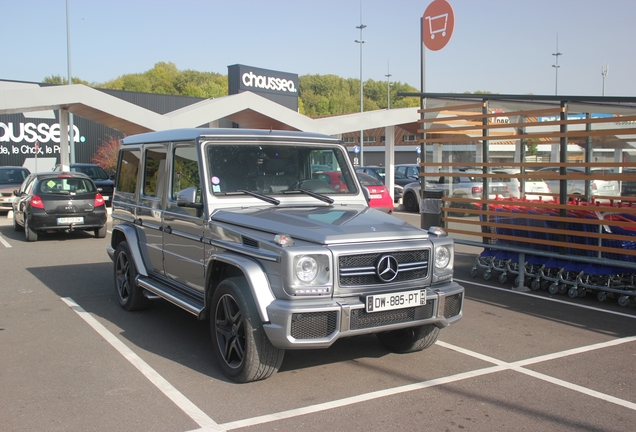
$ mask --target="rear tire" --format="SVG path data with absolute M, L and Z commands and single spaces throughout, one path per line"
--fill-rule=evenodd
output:
M 122 308 L 129 311 L 144 309 L 148 308 L 151 304 L 151 300 L 144 296 L 143 291 L 136 283 L 137 271 L 127 242 L 123 241 L 117 245 L 114 257 L 114 278 L 115 286 L 119 302 Z
M 28 222 L 28 219 L 25 215 L 24 222 L 24 227 L 25 237 L 27 242 L 36 242 L 38 238 L 38 234 L 36 230 L 31 229 Z
M 412 192 L 407 192 L 403 197 L 403 204 L 407 212 L 413 212 L 411 213 L 418 212 L 419 210 L 419 205 L 416 198 L 415 194 L 411 193 Z
M 95 228 L 94 233 L 96 238 L 105 238 L 107 233 L 107 226 L 105 225 L 96 230 Z
M 419 326 L 375 334 L 381 343 L 390 350 L 397 353 L 408 353 L 420 351 L 429 347 L 434 344 L 437 340 L 440 332 L 439 328 L 432 324 Z
M 273 346 L 267 337 L 253 301 L 249 295 L 250 291 L 246 280 L 242 277 L 232 277 L 221 282 L 214 293 L 212 304 L 213 309 L 210 322 L 213 350 L 216 359 L 226 375 L 233 380 L 240 383 L 246 383 L 265 379 L 277 372 L 283 360 L 284 350 Z

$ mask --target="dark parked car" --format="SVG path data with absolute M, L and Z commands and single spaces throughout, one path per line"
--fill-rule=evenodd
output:
M 57 231 L 72 231 L 76 230 L 93 231 L 98 238 L 105 238 L 107 215 L 104 198 L 98 191 L 94 182 L 87 175 L 76 172 L 52 172 L 44 173 L 30 174 L 22 184 L 19 190 L 15 191 L 13 203 L 13 226 L 16 231 L 24 231 L 27 242 L 37 241 L 39 233 Z
M 83 163 L 74 163 L 69 166 L 71 172 L 80 172 L 90 177 L 94 182 L 97 188 L 101 189 L 100 193 L 102 194 L 107 206 L 111 205 L 114 187 L 114 183 L 111 177 L 97 164 Z M 54 171 L 61 171 L 61 166 L 57 165 Z
M 12 209 L 12 202 L 14 198 L 13 191 L 18 189 L 30 172 L 27 168 L 15 166 L 5 166 L 0 168 L 0 211 L 8 211 Z

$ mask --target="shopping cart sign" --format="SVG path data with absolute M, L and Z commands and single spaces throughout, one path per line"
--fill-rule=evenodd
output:
M 426 9 L 422 18 L 422 41 L 429 50 L 436 51 L 442 49 L 449 41 L 454 29 L 454 13 L 450 4 L 445 0 L 434 0 Z

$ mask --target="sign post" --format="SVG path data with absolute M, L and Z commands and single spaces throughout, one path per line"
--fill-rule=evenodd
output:
M 425 63 L 425 53 L 427 48 L 433 51 L 441 50 L 449 41 L 452 35 L 455 23 L 453 10 L 450 4 L 445 0 L 434 0 L 426 9 L 421 19 L 421 93 L 426 94 Z M 427 230 L 430 223 L 437 223 L 438 219 L 441 221 L 440 215 L 428 215 L 421 213 L 421 227 Z M 420 211 L 425 208 L 424 204 L 426 199 L 426 182 L 425 177 L 420 176 L 420 181 L 422 200 L 420 204 Z M 421 161 L 426 162 L 426 144 L 422 140 L 418 153 L 418 165 Z M 426 110 L 426 97 L 421 97 L 421 109 Z M 423 111 L 420 119 L 425 120 L 427 115 Z M 427 123 L 423 122 L 422 129 L 427 129 Z M 422 139 L 426 139 L 426 131 L 421 136 Z

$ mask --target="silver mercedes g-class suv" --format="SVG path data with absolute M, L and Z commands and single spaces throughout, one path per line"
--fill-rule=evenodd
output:
M 372 333 L 390 350 L 401 353 L 419 351 L 434 344 L 441 329 L 462 317 L 464 288 L 453 281 L 454 243 L 441 228 L 433 227 L 426 231 L 368 207 L 368 192 L 360 185 L 342 142 L 330 136 L 298 132 L 237 129 L 209 129 L 197 128 L 148 133 L 124 138 L 120 150 L 112 208 L 113 229 L 108 252 L 114 264 L 114 281 L 119 302 L 126 311 L 147 308 L 152 300 L 160 297 L 203 319 L 209 319 L 215 357 L 226 375 L 238 382 L 249 382 L 267 378 L 279 369 L 286 349 L 327 348 L 340 338 Z M 328 165 L 331 171 L 340 171 L 343 184 L 337 189 L 312 176 L 312 165 Z

